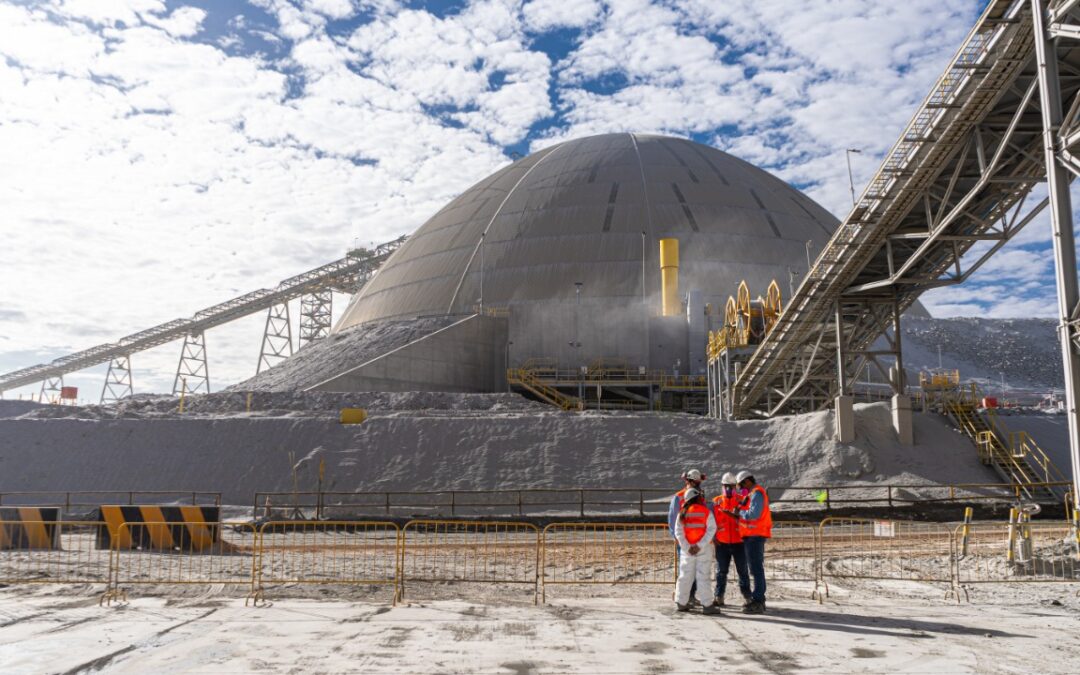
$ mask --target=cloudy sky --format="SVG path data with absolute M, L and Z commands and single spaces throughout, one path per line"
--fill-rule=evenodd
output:
M 164 322 L 339 257 L 352 245 L 385 241 L 414 229 L 451 197 L 513 158 L 565 138 L 611 131 L 662 132 L 714 145 L 782 176 L 842 218 L 850 204 L 844 148 L 862 148 L 854 163 L 855 185 L 862 187 L 975 21 L 982 0 L 804 0 L 531 0 L 486 0 L 422 3 L 391 0 L 0 0 L 0 373 L 38 363 Z M 936 316 L 1052 316 L 1055 306 L 1047 223 L 1042 219 L 1018 236 L 972 283 L 924 296 Z M 214 390 L 254 374 L 264 317 L 256 316 L 207 333 Z M 169 391 L 180 345 L 174 344 L 134 356 L 136 391 Z M 104 367 L 67 378 L 90 400 L 100 396 Z

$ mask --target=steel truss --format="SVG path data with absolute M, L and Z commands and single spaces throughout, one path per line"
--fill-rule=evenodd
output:
M 264 368 L 270 368 L 293 354 L 293 347 L 289 309 L 288 301 L 269 307 L 264 331 L 257 368 L 257 374 Z
M 101 404 L 114 403 L 133 395 L 133 386 L 129 355 L 121 355 L 110 360 L 100 401 Z
M 301 347 L 328 336 L 332 325 L 332 290 L 323 290 L 301 296 L 300 309 L 300 328 L 299 341 Z
M 763 416 L 824 409 L 867 366 L 886 372 L 878 358 L 891 355 L 902 374 L 899 316 L 926 290 L 961 283 L 1049 205 L 1053 223 L 1062 337 L 1075 475 L 1080 476 L 1080 433 L 1075 396 L 1080 384 L 1080 309 L 1068 184 L 1080 171 L 1080 1 L 1052 2 L 1048 10 L 1043 0 L 996 0 L 991 2 L 852 210 L 825 247 L 769 335 L 742 368 L 732 396 L 734 416 Z M 1049 195 L 1041 199 L 1031 196 L 1034 188 L 1046 181 Z M 904 393 L 903 378 L 889 377 L 896 393 Z M 872 347 L 886 334 L 886 350 Z
M 282 281 L 273 289 L 261 289 L 199 311 L 190 318 L 173 320 L 122 338 L 118 342 L 104 344 L 59 358 L 47 364 L 39 364 L 0 376 L 0 392 L 54 378 L 162 345 L 260 311 L 301 296 L 327 291 L 354 293 L 373 276 L 381 265 L 405 240 L 404 236 L 370 250 L 360 249 L 351 252 L 343 258 Z
M 39 402 L 53 404 L 59 403 L 61 391 L 64 385 L 63 376 L 47 377 L 42 383 L 39 395 Z
M 197 393 L 210 393 L 207 356 L 204 332 L 185 335 L 176 376 L 174 380 L 173 395 Z

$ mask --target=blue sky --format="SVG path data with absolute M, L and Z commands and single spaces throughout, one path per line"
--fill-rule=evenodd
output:
M 456 193 L 518 156 L 565 138 L 612 131 L 672 133 L 729 151 L 790 181 L 841 218 L 850 204 L 844 148 L 861 148 L 852 167 L 860 190 L 971 27 L 985 2 L 970 0 L 914 0 L 890 4 L 857 0 L 760 1 L 744 0 L 481 0 L 431 3 L 376 0 L 46 0 L 35 2 L 0 1 L 0 224 L 7 244 L 0 253 L 0 372 L 41 362 L 180 316 L 338 257 L 354 243 L 381 242 L 412 230 Z M 924 301 L 937 316 L 1053 316 L 1054 295 L 1047 223 L 1044 218 L 1029 226 L 968 285 L 929 293 Z M 208 334 L 214 388 L 253 374 L 263 318 L 253 317 Z M 179 346 L 169 345 L 135 357 L 137 390 L 168 389 Z M 96 371 L 74 378 L 90 399 L 98 397 L 102 375 Z

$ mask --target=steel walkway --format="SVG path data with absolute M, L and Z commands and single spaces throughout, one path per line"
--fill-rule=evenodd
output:
M 839 393 L 849 393 L 854 375 L 870 365 L 889 375 L 878 356 L 896 357 L 902 372 L 902 352 L 898 329 L 901 314 L 926 290 L 962 282 L 1039 213 L 1049 201 L 1028 198 L 1037 184 L 1047 181 L 1047 151 L 1036 55 L 1039 30 L 1048 31 L 1053 59 L 1062 75 L 1057 82 L 1061 101 L 1072 102 L 1053 143 L 1060 143 L 1060 160 L 1073 175 L 1080 173 L 1080 162 L 1067 151 L 1080 143 L 1080 126 L 1077 122 L 1080 84 L 1080 15 L 1073 17 L 1076 0 L 1052 3 L 1044 21 L 1035 26 L 1032 0 L 992 0 L 873 178 L 813 265 L 774 328 L 744 364 L 734 385 L 730 414 L 736 417 L 763 416 L 824 409 Z M 972 263 L 960 258 L 974 247 Z M 872 347 L 884 335 L 887 348 Z M 905 388 L 894 380 L 898 393 Z
M 0 376 L 0 392 L 43 381 L 118 359 L 125 359 L 134 353 L 150 349 L 188 336 L 199 335 L 206 330 L 300 297 L 329 290 L 354 293 L 404 241 L 404 236 L 370 250 L 361 249 L 351 252 L 343 258 L 281 281 L 275 288 L 254 291 L 202 310 L 185 319 L 176 319 L 125 337 L 114 343 L 103 344 L 59 358 L 49 363 L 32 366 Z

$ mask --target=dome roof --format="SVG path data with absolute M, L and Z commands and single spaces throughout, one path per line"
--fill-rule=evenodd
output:
M 540 150 L 492 174 L 458 196 L 421 226 L 354 297 L 335 330 L 375 320 L 471 312 L 480 297 L 482 276 L 484 304 L 492 307 L 551 301 L 564 302 L 575 295 L 575 282 L 582 282 L 582 298 L 620 304 L 641 301 L 643 285 L 650 302 L 659 308 L 658 240 L 668 236 L 680 239 L 680 290 L 700 289 L 707 302 L 723 303 L 746 278 L 753 294 L 764 293 L 768 282 L 776 277 L 787 295 L 789 269 L 801 277 L 807 266 L 806 242 L 816 256 L 839 222 L 831 214 L 793 187 L 768 173 L 719 150 L 680 138 L 624 133 L 580 138 Z

